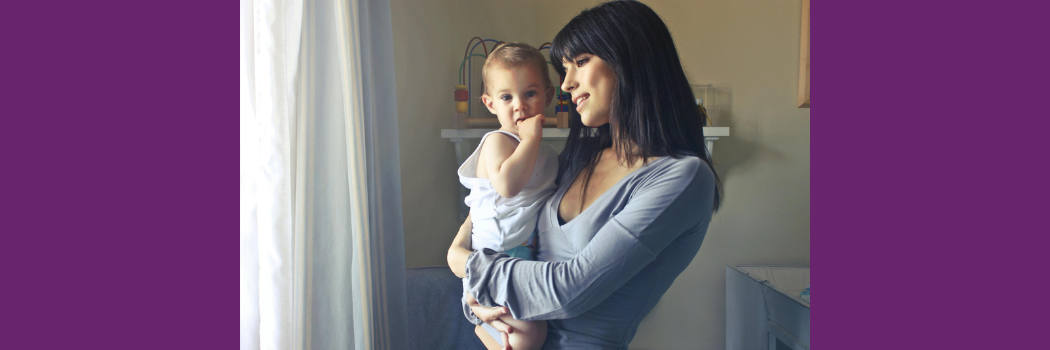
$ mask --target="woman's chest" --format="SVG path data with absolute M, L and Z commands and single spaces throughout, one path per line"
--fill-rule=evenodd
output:
M 583 250 L 603 226 L 607 225 L 627 204 L 630 192 L 631 183 L 627 182 L 615 185 L 608 189 L 605 194 L 596 199 L 585 210 L 570 221 L 563 224 L 559 221 L 555 207 L 556 203 L 560 202 L 564 203 L 564 198 L 552 197 L 551 205 L 541 212 L 537 227 L 539 240 L 538 259 L 545 261 L 562 261 L 571 259 Z
M 617 162 L 614 157 L 603 157 L 602 161 L 597 164 L 589 177 L 586 171 L 577 176 L 558 204 L 558 212 L 561 222 L 570 222 L 574 220 L 589 207 L 593 205 L 622 180 L 636 170 L 640 165 L 628 167 Z

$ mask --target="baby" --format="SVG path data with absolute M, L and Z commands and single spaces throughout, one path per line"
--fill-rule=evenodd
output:
M 488 56 L 483 67 L 482 74 L 485 90 L 481 98 L 486 107 L 497 116 L 501 129 L 484 134 L 477 148 L 458 170 L 460 182 L 471 191 L 464 201 L 470 208 L 470 214 L 473 225 L 471 239 L 473 250 L 486 248 L 502 252 L 514 257 L 533 260 L 535 247 L 534 234 L 539 210 L 556 189 L 555 180 L 558 168 L 557 153 L 552 147 L 541 142 L 544 119 L 542 113 L 552 100 L 555 92 L 549 77 L 546 60 L 538 50 L 526 44 L 510 43 L 496 47 Z M 546 321 L 519 321 L 505 315 L 501 320 L 513 327 L 514 333 L 509 335 L 510 346 L 516 350 L 541 348 L 546 336 Z M 489 348 L 497 342 L 481 325 L 482 322 L 471 314 L 464 298 L 464 311 L 470 321 L 477 325 L 476 334 Z

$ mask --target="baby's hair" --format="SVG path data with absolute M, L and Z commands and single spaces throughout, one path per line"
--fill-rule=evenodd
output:
M 512 42 L 501 44 L 494 48 L 487 57 L 482 70 L 482 75 L 483 83 L 487 86 L 487 77 L 489 70 L 495 67 L 514 68 L 523 66 L 532 65 L 537 69 L 546 84 L 545 88 L 552 86 L 546 59 L 537 49 L 527 44 L 523 43 Z

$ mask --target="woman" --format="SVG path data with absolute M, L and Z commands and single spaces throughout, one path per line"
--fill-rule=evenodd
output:
M 448 253 L 449 265 L 458 276 L 466 278 L 465 288 L 477 300 L 472 310 L 480 318 L 503 333 L 514 330 L 497 318 L 507 313 L 519 320 L 547 320 L 548 330 L 544 349 L 577 348 L 627 348 L 641 321 L 699 250 L 713 212 L 719 207 L 720 186 L 704 144 L 701 117 L 666 24 L 646 5 L 632 1 L 617 1 L 585 10 L 569 22 L 554 38 L 549 57 L 563 78 L 562 90 L 571 93 L 578 114 L 571 117 L 569 138 L 560 157 L 559 188 L 542 210 L 537 225 L 538 261 L 527 261 L 488 251 L 470 251 L 470 217 L 462 226 Z

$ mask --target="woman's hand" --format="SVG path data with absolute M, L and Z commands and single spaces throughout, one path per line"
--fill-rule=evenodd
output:
M 466 260 L 471 252 L 471 238 L 472 222 L 469 214 L 465 221 L 461 226 L 448 251 L 447 258 L 450 268 L 455 275 L 460 278 L 466 278 L 465 271 Z
M 481 305 L 468 293 L 466 294 L 467 302 L 473 313 L 480 319 L 502 333 L 503 333 L 504 338 L 502 343 L 507 344 L 507 340 L 506 335 L 513 333 L 513 328 L 508 324 L 499 319 L 500 317 L 509 315 L 509 310 L 505 307 L 486 307 Z

